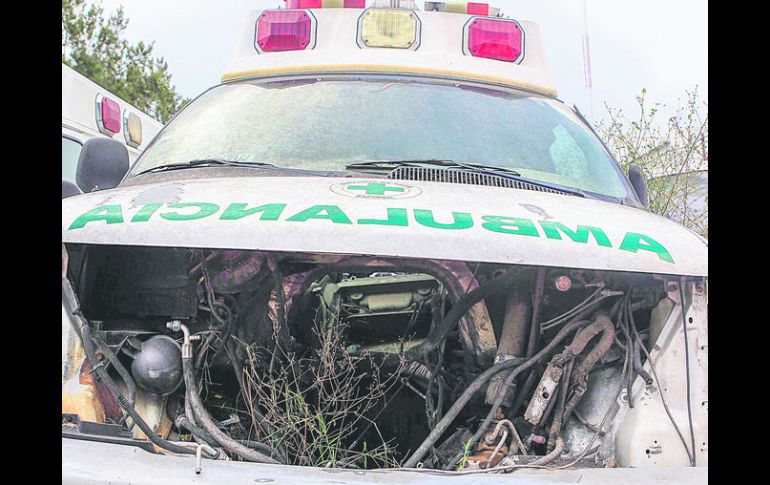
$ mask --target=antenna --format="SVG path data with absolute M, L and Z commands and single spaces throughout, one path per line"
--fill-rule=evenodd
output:
M 592 81 L 591 71 L 590 52 L 588 27 L 587 4 L 586 0 L 581 0 L 583 15 L 582 14 L 583 22 L 582 46 L 584 73 L 584 80 L 585 86 L 588 92 L 589 101 L 588 112 L 592 125 L 594 121 L 593 104 Z

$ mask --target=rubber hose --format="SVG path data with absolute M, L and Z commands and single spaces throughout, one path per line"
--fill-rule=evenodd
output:
M 197 387 L 195 383 L 193 358 L 182 358 L 185 385 L 187 389 L 187 396 L 190 400 L 190 404 L 192 408 L 194 416 L 202 428 L 208 432 L 214 439 L 218 443 L 226 450 L 239 456 L 245 460 L 260 463 L 278 463 L 275 459 L 249 448 L 234 440 L 221 431 L 205 409 L 198 393 Z
M 642 343 L 640 339 L 636 339 L 634 342 L 633 351 L 633 365 L 634 369 L 643 379 L 646 385 L 653 385 L 653 379 L 649 373 L 645 370 L 641 362 L 641 349 Z
M 244 440 L 238 439 L 236 441 L 250 448 L 254 449 L 272 457 L 277 455 L 280 459 L 282 464 L 288 464 L 288 457 L 282 453 L 281 455 L 277 454 L 278 450 L 265 443 L 259 441 L 251 440 Z
M 113 365 L 123 381 L 125 382 L 128 394 L 128 402 L 133 405 L 135 404 L 136 389 L 136 385 L 130 374 L 117 357 L 101 338 L 98 334 L 92 335 L 92 337 L 104 351 L 109 361 Z
M 217 443 L 206 431 L 194 424 L 184 415 L 178 415 L 175 421 L 175 425 L 179 428 L 185 429 L 194 435 L 193 436 L 209 445 L 209 446 L 216 451 L 212 458 L 219 458 L 219 450 L 216 449 Z

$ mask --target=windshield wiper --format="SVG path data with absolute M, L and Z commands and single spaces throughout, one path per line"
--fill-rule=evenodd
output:
M 441 166 L 449 168 L 464 168 L 473 171 L 483 171 L 491 173 L 500 172 L 520 176 L 521 174 L 512 169 L 482 164 L 457 162 L 452 160 L 428 159 L 417 159 L 415 160 L 388 160 L 378 161 L 360 162 L 347 165 L 345 169 L 385 169 L 390 170 L 402 166 L 416 166 L 420 164 Z
M 200 167 L 221 166 L 230 166 L 250 168 L 279 168 L 272 164 L 261 162 L 249 162 L 211 158 L 206 159 L 197 159 L 182 163 L 175 163 L 156 166 L 135 174 L 140 175 L 150 173 Z
M 350 164 L 345 167 L 349 170 L 364 169 L 378 169 L 393 170 L 396 168 L 404 166 L 415 167 L 423 164 L 440 166 L 448 168 L 459 168 L 479 173 L 484 173 L 515 181 L 538 186 L 560 192 L 585 198 L 588 197 L 586 193 L 580 189 L 547 183 L 522 177 L 521 174 L 512 169 L 483 164 L 469 163 L 462 163 L 449 160 L 426 159 L 424 160 L 392 160 L 361 162 Z

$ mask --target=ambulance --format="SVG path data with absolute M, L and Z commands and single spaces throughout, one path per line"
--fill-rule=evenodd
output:
M 75 195 L 83 191 L 78 185 L 76 178 L 77 162 L 84 143 L 89 139 L 97 137 L 114 139 L 124 145 L 128 153 L 129 162 L 133 163 L 152 138 L 161 130 L 162 124 L 66 65 L 62 63 L 62 197 Z
M 706 483 L 708 470 L 708 241 L 678 223 L 648 212 L 646 182 L 637 168 L 625 174 L 581 114 L 560 100 L 549 73 L 539 26 L 484 3 L 415 2 L 408 0 L 286 0 L 284 7 L 248 12 L 232 60 L 218 84 L 197 97 L 158 133 L 129 170 L 117 140 L 91 148 L 87 140 L 78 168 L 97 190 L 62 201 L 62 483 L 650 483 Z

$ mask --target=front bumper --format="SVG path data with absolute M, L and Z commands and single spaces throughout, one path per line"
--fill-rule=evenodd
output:
M 704 484 L 708 482 L 708 467 L 684 468 L 632 468 L 561 470 L 536 470 L 522 469 L 509 474 L 476 474 L 449 476 L 444 473 L 390 470 L 346 470 L 204 460 L 201 475 L 194 474 L 195 457 L 167 456 L 150 453 L 137 447 L 62 438 L 62 484 L 94 485 L 98 484 L 169 485 L 194 483 L 235 485 L 239 484 L 272 483 L 313 484 L 317 483 L 352 484 L 439 484 L 447 480 L 461 484 L 498 483 L 509 485 L 532 484 L 635 484 Z

